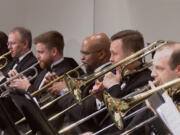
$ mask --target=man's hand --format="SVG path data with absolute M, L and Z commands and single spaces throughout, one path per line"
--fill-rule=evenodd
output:
M 95 97 L 101 101 L 103 100 L 103 94 L 102 96 L 104 89 L 104 87 L 102 82 L 99 82 L 98 79 L 95 83 L 95 86 L 94 84 L 93 89 L 89 91 L 91 94 L 97 93 L 95 95 Z
M 151 105 L 151 104 L 148 99 L 146 100 L 145 101 L 146 105 L 154 114 L 158 114 L 156 112 Z M 149 81 L 149 84 L 152 89 L 155 88 L 155 87 L 152 81 Z
M 8 73 L 8 75 L 10 78 L 18 74 L 18 73 L 14 68 L 12 71 L 11 69 Z
M 13 80 L 11 81 L 9 86 L 12 88 L 15 88 L 26 91 L 29 87 L 31 85 L 29 81 L 25 76 L 21 75 L 21 77 Z
M 53 83 L 53 85 L 52 86 L 48 88 L 48 92 L 49 92 L 56 95 L 60 95 L 60 91 L 66 88 L 67 88 L 66 84 L 64 80 L 61 81 Z
M 114 85 L 119 84 L 121 82 L 122 78 L 121 77 L 120 71 L 117 67 L 116 72 L 116 74 L 111 73 L 113 72 L 108 72 L 104 77 L 103 84 L 106 89 L 108 89 Z
M 45 79 L 44 84 L 47 84 L 57 78 L 57 76 L 55 72 L 50 73 L 49 71 L 45 76 Z

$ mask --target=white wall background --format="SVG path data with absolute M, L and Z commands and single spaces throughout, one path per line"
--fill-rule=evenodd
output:
M 150 42 L 161 39 L 170 40 L 180 41 L 180 25 L 180 19 L 179 15 L 180 11 L 180 0 L 0 0 L 0 30 L 1 30 L 7 33 L 11 29 L 16 26 L 23 26 L 28 28 L 32 31 L 33 37 L 38 35 L 49 30 L 57 30 L 63 34 L 65 39 L 66 46 L 65 47 L 65 56 L 69 56 L 74 58 L 80 63 L 80 56 L 79 52 L 82 40 L 87 36 L 95 32 L 105 32 L 109 36 L 111 36 L 117 32 L 124 29 L 134 29 L 138 30 L 143 34 L 146 41 Z

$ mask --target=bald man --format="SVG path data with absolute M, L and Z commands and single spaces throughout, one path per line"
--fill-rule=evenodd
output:
M 92 74 L 94 71 L 98 71 L 99 70 L 105 66 L 109 65 L 110 63 L 108 62 L 110 57 L 110 49 L 109 51 L 110 45 L 110 41 L 107 35 L 103 33 L 96 33 L 89 36 L 87 37 L 83 40 L 82 45 L 80 50 L 81 56 L 81 62 L 84 64 L 86 72 L 86 75 Z M 64 94 L 65 91 L 67 91 L 66 86 L 64 81 L 60 81 L 62 82 L 58 82 L 54 83 L 54 85 L 48 89 L 51 93 L 59 95 L 60 94 Z M 86 92 L 85 91 L 84 96 L 88 95 L 89 93 L 89 91 L 87 89 Z
M 92 73 L 98 67 L 108 62 L 110 57 L 110 52 L 109 50 L 110 46 L 110 42 L 108 37 L 103 33 L 98 33 L 87 37 L 83 40 L 80 52 L 81 52 L 81 62 L 85 64 L 85 68 L 87 73 Z
M 110 41 L 107 35 L 103 33 L 98 33 L 94 34 L 91 34 L 93 35 L 87 37 L 83 40 L 82 45 L 80 50 L 81 54 L 81 61 L 84 65 L 85 64 L 86 75 L 93 74 L 91 73 L 96 72 L 109 65 L 110 65 L 109 59 L 110 57 Z M 70 123 L 74 123 L 75 121 L 80 120 L 83 116 L 82 117 L 82 113 L 84 110 L 84 106 L 94 106 L 94 104 L 96 104 L 95 98 L 93 97 L 89 99 L 88 98 L 88 102 L 83 102 L 82 105 L 77 106 L 72 109 L 66 113 L 67 122 L 70 124 Z M 74 97 L 72 95 L 68 95 L 59 101 L 58 106 L 60 111 L 61 111 L 68 107 L 74 103 L 75 103 Z M 94 121 L 89 121 L 78 127 L 74 130 L 71 131 L 71 133 L 67 133 L 68 135 L 72 134 L 72 135 L 76 134 L 81 133 L 90 129 L 91 128 L 96 128 L 96 126 L 91 127 L 93 123 L 94 125 Z M 87 97 L 85 96 L 89 95 L 89 90 L 92 89 L 93 84 L 94 86 L 94 81 L 84 88 L 82 88 L 82 97 Z M 90 131 L 95 131 L 98 129 L 94 130 L 93 129 Z

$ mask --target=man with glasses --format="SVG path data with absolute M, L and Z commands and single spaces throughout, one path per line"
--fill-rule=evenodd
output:
M 30 30 L 27 29 L 22 27 L 15 27 L 9 32 L 8 37 L 8 41 L 7 45 L 10 52 L 11 50 L 11 56 L 13 59 L 2 71 L 4 78 L 1 82 L 2 84 L 5 80 L 6 82 L 6 78 L 10 78 L 23 71 L 30 67 L 37 62 L 37 60 L 35 56 L 33 54 L 31 50 L 32 42 L 32 36 Z M 22 116 L 22 115 L 12 101 L 10 97 L 6 97 L 3 101 L 4 106 L 6 106 L 6 108 L 10 114 L 13 120 L 14 121 L 15 121 L 19 120 Z M 34 71 L 33 73 L 32 70 L 27 72 L 24 75 L 28 77 L 34 75 Z M 26 125 L 22 124 L 24 125 L 20 125 L 20 129 L 24 131 L 27 129 Z M 7 87 L 1 87 L 2 92 L 3 91 L 6 91 Z M 1 115 L 3 116 L 3 114 L 0 114 Z
M 32 36 L 30 30 L 27 29 L 22 27 L 17 27 L 13 29 L 12 29 L 8 35 L 8 43 L 7 43 L 9 51 L 11 51 L 11 55 L 13 59 L 13 61 L 8 64 L 2 71 L 4 76 L 11 77 L 18 73 L 22 72 L 23 71 L 37 62 L 37 60 L 35 56 L 33 54 L 31 50 L 32 42 Z M 28 76 L 31 73 L 28 73 L 24 75 L 26 75 Z

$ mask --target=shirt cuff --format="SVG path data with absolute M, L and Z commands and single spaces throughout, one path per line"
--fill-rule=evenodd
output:
M 65 89 L 60 90 L 60 95 L 64 95 L 65 93 L 69 91 L 69 89 L 67 88 L 63 88 Z
M 96 102 L 97 110 L 99 110 L 104 106 L 104 102 L 99 100 L 99 99 L 96 98 Z

